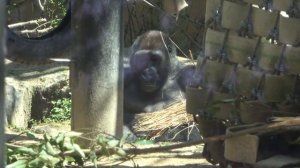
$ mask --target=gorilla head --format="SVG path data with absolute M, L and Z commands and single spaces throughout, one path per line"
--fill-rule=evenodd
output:
M 125 112 L 135 113 L 144 112 L 149 112 L 163 109 L 165 106 L 169 105 L 181 95 L 181 91 L 189 82 L 189 77 L 193 74 L 194 68 L 185 68 L 182 72 L 178 73 L 183 67 L 176 58 L 176 50 L 175 46 L 166 34 L 160 31 L 148 31 L 137 38 L 131 48 L 130 52 L 127 56 L 129 57 L 129 65 L 125 65 L 124 74 L 124 107 Z M 178 75 L 177 80 L 173 79 Z
M 171 64 L 172 60 L 175 55 L 175 48 L 167 36 L 163 33 L 159 31 L 149 31 L 144 34 L 137 39 L 134 43 L 132 49 L 132 53 L 130 57 L 130 64 L 131 72 L 134 77 L 135 82 L 137 82 L 137 87 L 139 91 L 148 94 L 154 93 L 160 90 L 166 81 L 171 70 Z

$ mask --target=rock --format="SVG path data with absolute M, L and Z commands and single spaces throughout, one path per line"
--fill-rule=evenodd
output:
M 69 73 L 68 66 L 64 65 L 60 63 L 55 63 L 47 65 L 26 65 L 16 64 L 6 60 L 5 64 L 6 72 L 7 72 L 5 80 L 6 80 L 5 93 L 5 103 L 6 119 L 7 123 L 15 126 L 21 128 L 26 128 L 31 118 L 40 119 L 48 113 L 51 106 L 50 101 L 56 99 L 68 96 L 70 96 L 70 92 L 69 89 L 65 89 L 68 85 Z
M 57 135 L 59 131 L 56 129 L 50 126 L 46 125 L 42 126 L 40 126 L 33 129 L 34 132 L 38 134 L 46 134 L 54 137 L 55 136 Z
M 18 83 L 12 80 L 13 79 L 6 78 L 6 84 L 7 84 L 5 88 L 5 109 L 7 117 L 8 124 L 9 124 L 13 125 L 17 127 L 26 128 L 30 119 L 31 107 L 31 102 L 30 100 L 32 96 L 32 92 L 31 88 L 26 86 L 26 85 Z

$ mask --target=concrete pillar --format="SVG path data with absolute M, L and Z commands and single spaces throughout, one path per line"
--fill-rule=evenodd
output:
M 72 1 L 72 20 L 73 52 L 70 73 L 70 82 L 72 94 L 72 117 L 71 122 L 72 130 L 88 133 L 98 131 L 102 131 L 118 137 L 122 137 L 123 119 L 123 87 L 122 64 L 121 50 L 123 41 L 121 16 L 122 12 L 121 9 L 122 0 L 93 0 L 83 1 L 80 0 L 76 1 Z

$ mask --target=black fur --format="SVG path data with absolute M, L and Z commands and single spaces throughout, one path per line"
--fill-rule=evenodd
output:
M 184 91 L 189 79 L 192 75 L 195 69 L 190 66 L 186 68 L 176 60 L 176 50 L 174 44 L 169 39 L 167 35 L 159 31 L 149 31 L 137 38 L 137 39 L 132 46 L 127 57 L 129 64 L 125 64 L 124 75 L 124 111 L 132 113 L 149 112 L 160 110 L 164 108 L 168 105 L 180 99 L 184 99 Z M 179 70 L 183 68 L 183 71 Z

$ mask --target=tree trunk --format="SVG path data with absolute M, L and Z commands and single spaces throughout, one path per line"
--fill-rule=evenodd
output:
M 2 0 L 1 2 L 0 0 L 0 167 L 5 167 L 6 156 L 5 149 L 5 122 L 4 99 L 4 74 L 5 76 L 4 69 L 4 63 L 5 51 L 6 45 L 5 47 L 4 28 L 5 18 L 6 14 L 5 3 L 7 1 Z
M 72 117 L 71 122 L 72 130 L 88 133 L 93 133 L 101 131 L 119 137 L 122 135 L 123 120 L 123 85 L 121 47 L 122 49 L 121 8 L 122 0 L 91 0 L 87 1 L 77 0 L 72 2 L 72 19 L 73 51 L 70 75 L 70 82 L 72 94 Z M 95 138 L 94 134 L 88 138 Z

